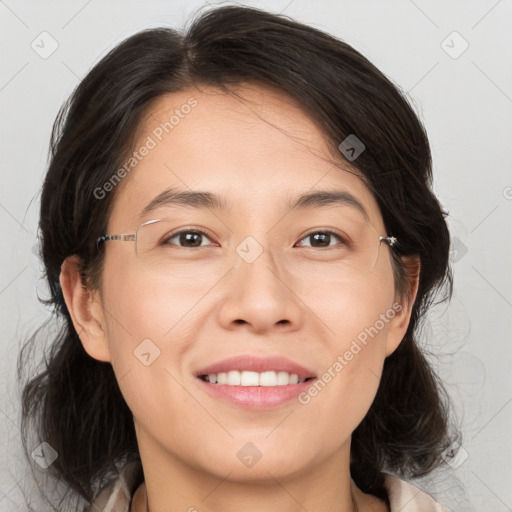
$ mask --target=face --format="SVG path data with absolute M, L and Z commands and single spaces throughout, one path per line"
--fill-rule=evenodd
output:
M 374 399 L 385 357 L 395 349 L 406 331 L 405 312 L 396 303 L 389 247 L 377 237 L 387 235 L 377 203 L 354 169 L 345 164 L 345 171 L 331 163 L 327 144 L 315 123 L 284 94 L 268 89 L 245 86 L 239 90 L 245 101 L 214 89 L 191 89 L 162 97 L 152 106 L 137 135 L 137 164 L 117 186 L 115 204 L 108 223 L 108 234 L 134 233 L 139 225 L 155 219 L 170 219 L 166 223 L 148 224 L 137 232 L 138 241 L 106 241 L 101 289 L 96 295 L 104 337 L 84 346 L 93 357 L 111 362 L 125 399 L 133 414 L 141 453 L 153 454 L 222 478 L 228 473 L 233 480 L 281 478 L 311 469 L 335 454 L 347 453 L 352 432 L 362 420 Z M 323 191 L 340 192 L 339 201 L 290 207 L 299 196 Z M 197 200 L 181 205 L 170 192 L 204 192 L 221 198 L 217 206 Z M 228 384 L 205 382 L 205 373 L 217 379 Z

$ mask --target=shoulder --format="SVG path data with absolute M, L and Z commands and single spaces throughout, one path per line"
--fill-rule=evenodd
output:
M 141 465 L 140 461 L 135 461 L 127 464 L 122 468 L 117 476 L 109 481 L 98 493 L 94 500 L 83 512 L 129 512 L 132 497 L 138 482 L 138 477 L 141 471 Z
M 405 480 L 387 473 L 385 473 L 385 487 L 387 491 L 390 504 L 390 508 L 391 512 L 451 512 L 448 508 L 435 501 L 433 497 Z

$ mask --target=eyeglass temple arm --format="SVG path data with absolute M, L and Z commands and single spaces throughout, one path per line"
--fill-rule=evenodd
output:
M 390 247 L 394 246 L 396 244 L 397 240 L 394 236 L 384 237 L 380 236 L 379 238 L 379 242 L 385 241 Z
M 124 234 L 120 234 L 122 235 L 106 235 L 100 236 L 97 240 L 97 246 L 98 246 L 103 243 L 109 241 L 114 241 L 118 240 L 123 241 L 135 241 L 135 234 L 130 235 Z

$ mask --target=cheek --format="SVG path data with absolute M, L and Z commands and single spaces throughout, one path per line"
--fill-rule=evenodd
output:
M 187 336 L 182 332 L 189 319 L 190 311 L 194 297 L 184 296 L 182 288 L 178 297 L 173 291 L 132 272 L 128 278 L 126 271 L 127 263 L 119 261 L 105 265 L 102 296 L 104 305 L 108 341 L 112 365 L 124 397 L 132 411 L 139 410 L 158 409 L 158 396 L 167 395 L 170 399 L 179 393 L 170 374 L 175 374 L 174 368 L 179 368 L 182 353 L 186 351 Z
M 395 315 L 394 305 L 394 290 L 392 273 L 390 271 L 371 275 L 368 279 L 360 280 L 356 286 L 334 281 L 323 287 L 323 292 L 309 293 L 308 300 L 315 305 L 310 308 L 316 312 L 326 327 L 325 336 L 322 348 L 328 356 L 324 361 L 324 372 L 319 376 L 319 380 L 301 397 L 301 403 L 312 408 L 309 415 L 316 422 L 320 418 L 333 425 L 344 425 L 352 431 L 365 416 L 374 398 L 378 388 L 386 349 L 386 336 L 391 322 Z M 348 435 L 349 431 L 336 430 L 339 436 Z
M 181 296 L 177 299 L 173 293 L 166 292 L 165 288 L 149 285 L 141 280 L 124 278 L 114 271 L 104 283 L 104 298 L 108 314 L 108 338 L 111 356 L 111 362 L 122 394 L 133 415 L 148 431 L 158 433 L 172 445 L 181 443 L 183 434 L 178 428 L 169 429 L 168 425 L 175 425 L 184 420 L 189 413 L 197 408 L 193 401 L 178 383 L 183 380 L 179 372 L 182 365 L 182 355 L 188 351 L 190 337 L 183 330 L 191 320 L 188 315 L 192 315 L 191 304 L 198 301 Z
M 194 307 L 205 293 L 202 287 L 190 287 L 190 279 L 198 278 L 197 273 L 171 283 L 163 274 L 160 280 L 153 275 L 149 276 L 143 272 L 131 272 L 128 278 L 125 269 L 130 266 L 120 262 L 119 265 L 111 265 L 104 281 L 104 300 L 107 310 L 109 332 L 108 336 L 113 342 L 113 348 L 117 355 L 135 349 L 144 339 L 150 339 L 159 347 L 168 350 L 172 347 L 179 349 L 179 342 L 187 325 L 193 322 Z
M 300 292 L 300 297 L 322 322 L 329 334 L 328 338 L 331 349 L 338 351 L 348 349 L 351 341 L 359 337 L 363 342 L 368 329 L 375 333 L 374 326 L 379 331 L 379 335 L 368 336 L 368 341 L 375 339 L 375 344 L 384 338 L 388 323 L 382 321 L 382 315 L 393 316 L 393 305 L 395 297 L 393 275 L 390 267 L 385 267 L 381 270 L 367 275 L 356 282 L 352 281 L 337 280 L 333 277 L 322 282 L 321 286 L 304 286 Z

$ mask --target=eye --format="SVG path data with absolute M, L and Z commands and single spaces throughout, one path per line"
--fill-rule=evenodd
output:
M 333 246 L 329 244 L 334 238 L 338 239 L 344 246 L 347 243 L 345 239 L 339 235 L 331 231 L 317 231 L 309 234 L 304 237 L 301 241 L 309 239 L 312 243 L 317 245 L 309 245 L 309 247 L 318 248 L 328 248 Z
M 201 242 L 206 238 L 211 242 L 210 238 L 204 231 L 198 230 L 182 230 L 163 239 L 161 245 L 177 245 L 178 247 L 191 248 L 201 247 L 207 245 Z M 316 231 L 305 236 L 301 241 L 309 239 L 310 241 L 310 245 L 301 245 L 303 246 L 315 248 L 327 248 L 335 246 L 337 244 L 330 244 L 336 239 L 343 245 L 347 244 L 346 240 L 340 235 L 331 231 Z
M 183 230 L 165 238 L 162 242 L 162 245 L 177 245 L 181 247 L 188 248 L 194 248 L 203 246 L 202 242 L 201 244 L 202 238 L 206 238 L 211 241 L 206 233 L 200 230 Z M 173 239 L 177 239 L 180 245 L 172 242 Z

